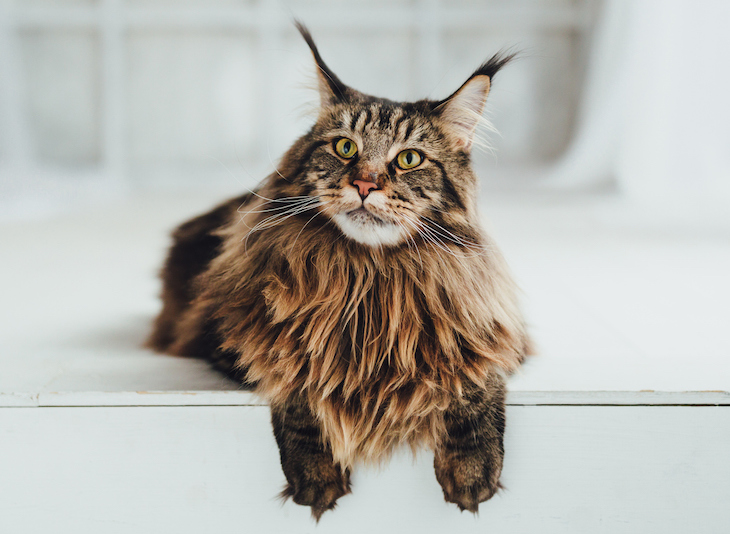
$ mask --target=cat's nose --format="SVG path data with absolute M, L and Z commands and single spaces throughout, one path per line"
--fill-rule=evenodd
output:
M 373 181 L 368 181 L 357 179 L 352 181 L 352 184 L 359 189 L 358 190 L 359 194 L 363 200 L 366 198 L 371 190 L 378 189 L 378 185 Z

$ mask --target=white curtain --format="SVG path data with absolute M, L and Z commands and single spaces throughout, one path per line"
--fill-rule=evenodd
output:
M 726 206 L 730 212 L 730 0 L 606 0 L 594 37 L 577 136 L 548 181 L 554 187 L 590 187 L 613 181 L 626 196 L 645 206 L 691 207 Z

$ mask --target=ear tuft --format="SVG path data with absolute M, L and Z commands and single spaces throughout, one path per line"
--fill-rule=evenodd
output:
M 503 50 L 503 51 L 498 52 L 493 56 L 482 64 L 478 69 L 474 71 L 470 78 L 481 75 L 487 76 L 491 80 L 501 68 L 517 57 L 517 52 L 508 52 Z
M 475 131 L 482 118 L 482 114 L 491 85 L 492 78 L 502 67 L 515 58 L 516 54 L 499 52 L 476 69 L 463 85 L 455 92 L 447 98 L 437 104 L 435 109 L 445 122 L 457 148 L 469 153 L 474 142 Z
M 297 29 L 302 36 L 312 52 L 317 68 L 317 75 L 321 106 L 326 107 L 345 100 L 350 89 L 343 83 L 339 79 L 328 67 L 323 60 L 313 39 L 308 29 L 299 21 L 295 19 L 294 23 Z

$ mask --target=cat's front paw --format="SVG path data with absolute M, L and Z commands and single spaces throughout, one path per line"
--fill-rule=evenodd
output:
M 495 447 L 488 443 L 482 450 L 471 450 L 467 452 L 455 450 L 437 450 L 434 462 L 436 477 L 443 490 L 445 501 L 456 504 L 462 511 L 467 510 L 473 513 L 477 513 L 479 504 L 491 498 L 501 486 L 499 482 L 502 466 L 502 452 L 501 447 Z
M 310 506 L 313 517 L 318 521 L 324 512 L 334 508 L 338 499 L 344 495 L 350 493 L 350 473 L 348 469 L 344 471 L 337 466 L 323 464 L 317 469 L 306 469 L 287 477 L 288 483 L 280 495 L 285 499 L 291 497 L 294 502 L 300 505 Z

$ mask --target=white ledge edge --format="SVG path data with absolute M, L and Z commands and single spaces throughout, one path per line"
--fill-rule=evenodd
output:
M 82 391 L 84 392 L 0 393 L 0 408 L 23 407 L 139 407 L 170 406 L 186 407 L 205 406 L 266 406 L 266 402 L 250 391 L 156 391 L 104 392 Z M 730 392 L 726 391 L 513 391 L 508 394 L 507 405 L 516 406 L 602 406 L 642 406 L 665 405 L 692 406 L 719 406 L 730 405 Z

